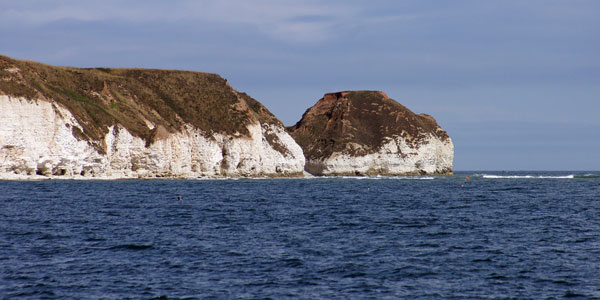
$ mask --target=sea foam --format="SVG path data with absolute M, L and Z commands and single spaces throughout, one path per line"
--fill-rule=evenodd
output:
M 568 175 L 560 176 L 536 175 L 500 175 L 486 174 L 482 174 L 481 177 L 487 179 L 572 179 L 576 176 L 572 174 Z

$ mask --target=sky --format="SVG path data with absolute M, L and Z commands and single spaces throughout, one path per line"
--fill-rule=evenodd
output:
M 304 112 L 326 93 L 345 90 L 381 90 L 416 113 L 431 114 L 451 137 L 455 148 L 454 169 L 460 170 L 600 170 L 600 0 L 470 0 L 359 1 L 355 0 L 310 1 L 240 0 L 157 1 L 153 0 L 89 0 L 0 0 L 0 54 L 55 65 L 82 67 L 132 67 L 178 69 L 216 73 L 226 78 L 233 87 L 257 99 L 287 125 L 295 124 Z

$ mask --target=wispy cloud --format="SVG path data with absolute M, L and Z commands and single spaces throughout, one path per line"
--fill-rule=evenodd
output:
M 215 22 L 237 23 L 255 27 L 262 32 L 274 38 L 292 42 L 317 42 L 330 38 L 334 33 L 333 29 L 359 13 L 359 10 L 344 4 L 325 4 L 321 2 L 309 1 L 275 1 L 271 0 L 243 1 L 229 0 L 231 1 L 213 1 L 205 2 L 195 7 L 196 15 L 191 17 L 192 19 L 209 20 Z
M 216 24 L 230 24 L 253 27 L 264 34 L 273 38 L 291 42 L 317 42 L 334 36 L 334 29 L 348 22 L 360 12 L 356 7 L 342 3 L 327 3 L 312 1 L 285 1 L 263 0 L 250 1 L 240 0 L 178 1 L 130 1 L 126 2 L 110 0 L 98 1 L 62 1 L 51 4 L 44 1 L 29 1 L 25 0 L 4 9 L 0 13 L 0 24 L 9 25 L 43 26 L 48 23 L 64 20 L 72 20 L 84 22 L 97 21 L 113 21 L 147 23 L 174 22 L 208 22 Z

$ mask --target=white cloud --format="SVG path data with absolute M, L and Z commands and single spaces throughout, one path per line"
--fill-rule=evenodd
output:
M 311 42 L 325 40 L 334 34 L 333 29 L 339 24 L 346 22 L 350 18 L 358 13 L 358 10 L 346 5 L 339 4 L 335 5 L 326 5 L 321 2 L 303 1 L 275 1 L 271 0 L 243 1 L 230 0 L 228 1 L 207 1 L 195 7 L 195 15 L 190 18 L 205 21 L 235 23 L 256 27 L 262 32 L 274 38 L 294 42 Z
M 343 2 L 337 3 L 329 3 L 313 1 L 286 1 L 264 0 L 247 1 L 243 0 L 174 1 L 117 1 L 113 0 L 95 1 L 76 1 L 68 0 L 53 4 L 43 1 L 25 1 L 0 10 L 0 24 L 9 25 L 17 25 L 42 26 L 48 23 L 64 20 L 75 20 L 84 22 L 97 21 L 117 21 L 147 23 L 180 21 L 189 22 L 204 22 L 250 26 L 271 37 L 290 42 L 316 42 L 329 38 L 334 35 L 334 29 L 341 24 L 346 23 L 361 11 Z
M 59 7 L 57 8 L 53 8 L 49 10 L 43 10 L 38 8 L 30 9 L 7 9 L 0 13 L 0 17 L 3 23 L 10 23 L 15 25 L 19 24 L 32 25 L 40 25 L 51 22 L 67 19 L 74 19 L 84 21 L 91 21 L 95 19 L 93 15 L 88 10 L 76 8 Z

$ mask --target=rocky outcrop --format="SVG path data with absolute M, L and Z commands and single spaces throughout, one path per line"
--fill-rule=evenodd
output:
M 315 175 L 407 175 L 430 174 L 448 174 L 452 172 L 453 152 L 453 144 L 447 133 L 438 125 L 433 117 L 423 114 L 417 115 L 382 92 L 374 91 L 347 91 L 327 94 L 304 113 L 301 120 L 294 126 L 287 129 L 302 148 L 306 159 L 305 171 Z
M 224 79 L 215 74 L 182 71 L 129 69 L 87 69 L 56 67 L 30 62 L 16 60 L 0 56 L 0 178 L 29 178 L 39 176 L 110 178 L 192 177 L 205 176 L 301 176 L 305 162 L 302 150 L 285 130 L 282 123 L 256 100 L 231 88 Z

